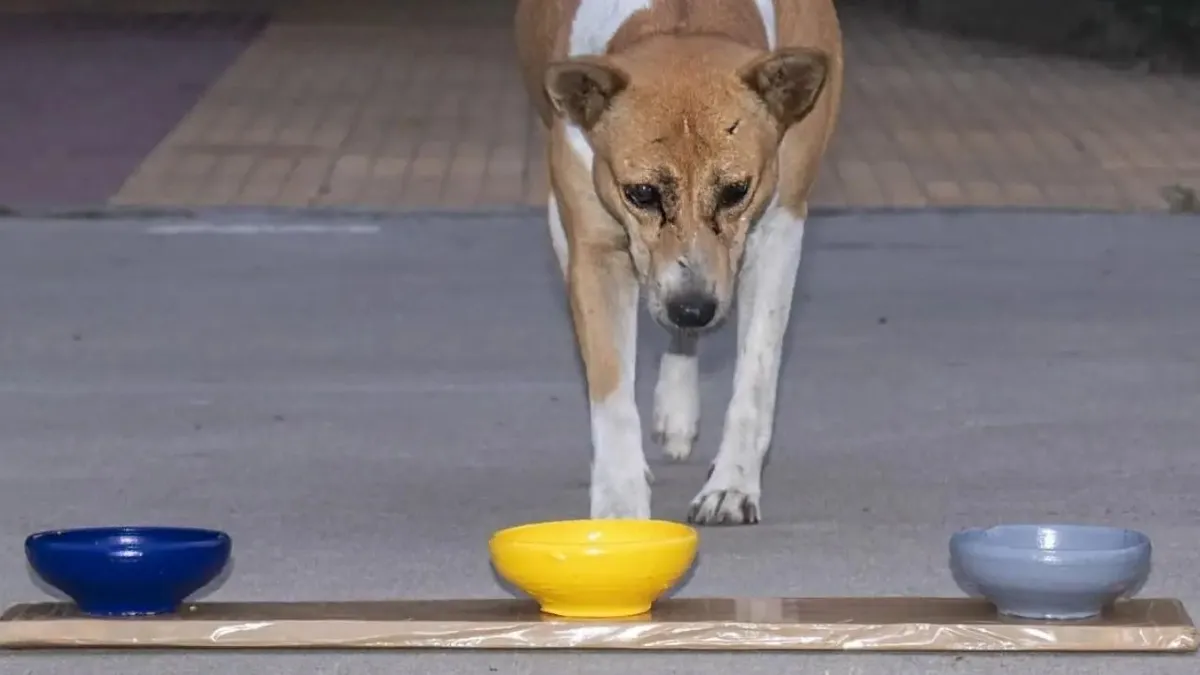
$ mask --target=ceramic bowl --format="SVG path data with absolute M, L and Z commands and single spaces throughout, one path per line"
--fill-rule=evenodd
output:
M 1141 589 L 1149 575 L 1151 564 L 1151 542 L 1145 534 L 1132 530 L 1100 526 L 1044 524 L 1014 524 L 982 529 L 971 529 L 956 533 L 950 541 L 951 568 L 961 588 L 969 594 L 985 597 L 1004 615 L 1043 620 L 1074 620 L 1094 617 L 1118 599 L 1131 596 Z
M 30 536 L 25 541 L 26 556 L 31 567 L 44 581 L 69 596 L 83 613 L 94 616 L 132 616 L 171 613 L 188 597 L 217 578 L 229 560 L 231 549 L 231 538 L 225 533 L 214 530 L 166 527 L 101 527 L 41 532 Z
M 596 519 L 528 524 L 499 531 L 490 540 L 489 547 L 493 565 L 500 576 L 536 600 L 544 613 L 567 617 L 606 618 L 638 615 L 649 611 L 653 603 L 685 575 L 695 559 L 698 541 L 697 531 L 685 525 L 665 521 L 641 520 Z

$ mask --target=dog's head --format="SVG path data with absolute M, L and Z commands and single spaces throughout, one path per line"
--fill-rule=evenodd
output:
M 660 324 L 675 330 L 702 331 L 720 324 L 731 306 L 749 227 L 764 213 L 776 189 L 778 147 L 787 129 L 810 113 L 826 81 L 830 61 L 824 53 L 804 48 L 782 49 L 762 55 L 723 40 L 700 37 L 663 37 L 650 39 L 626 52 L 604 57 L 579 57 L 551 65 L 547 73 L 546 90 L 557 112 L 584 133 L 595 153 L 592 176 L 598 196 L 608 211 L 627 229 L 633 262 L 644 288 L 651 313 Z

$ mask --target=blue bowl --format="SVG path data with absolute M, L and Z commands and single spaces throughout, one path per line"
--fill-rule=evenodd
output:
M 25 543 L 26 556 L 31 567 L 44 581 L 69 596 L 83 613 L 94 616 L 134 616 L 173 613 L 185 599 L 217 578 L 231 557 L 231 539 L 225 532 L 203 529 L 166 527 L 101 527 L 40 532 L 29 536 Z
M 986 598 L 1004 615 L 1041 620 L 1077 620 L 1095 617 L 1116 600 L 1134 595 L 1148 579 L 1151 567 L 1151 542 L 1145 534 L 1131 530 L 1101 526 L 1014 524 L 982 529 L 971 529 L 956 533 L 950 540 L 951 569 L 960 587 L 969 594 Z

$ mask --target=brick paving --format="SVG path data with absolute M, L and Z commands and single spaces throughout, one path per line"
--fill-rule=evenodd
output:
M 510 23 L 513 0 L 464 0 L 430 3 L 419 0 L 301 1 L 281 5 L 272 22 L 112 195 L 114 203 L 152 205 L 252 205 L 462 209 L 544 204 L 547 187 L 540 131 L 525 101 L 514 62 Z M 842 121 L 813 200 L 820 206 L 1039 206 L 1134 210 L 1166 208 L 1163 190 L 1169 186 L 1200 187 L 1200 86 L 1189 78 L 1110 70 L 1097 64 L 1037 55 L 908 28 L 893 17 L 843 1 L 848 79 Z
M 119 190 L 125 179 L 202 96 L 212 81 L 228 68 L 265 23 L 266 16 L 165 13 L 121 16 L 101 13 L 64 14 L 0 14 L 0 133 L 0 203 L 11 206 L 32 203 L 87 204 L 104 201 Z

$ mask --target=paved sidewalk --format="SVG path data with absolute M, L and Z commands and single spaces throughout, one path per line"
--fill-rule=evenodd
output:
M 91 204 L 108 200 L 240 54 L 266 23 L 267 15 L 163 13 L 116 14 L 91 12 L 64 14 L 37 13 L 0 15 L 0 162 L 0 204 L 17 206 L 30 203 Z
M 280 5 L 271 24 L 125 181 L 111 201 L 122 204 L 341 206 L 389 208 L 480 208 L 544 203 L 546 185 L 540 133 L 519 86 L 510 33 L 513 0 L 463 0 L 435 3 L 412 0 L 348 0 L 340 3 L 303 0 Z M 848 84 L 841 126 L 815 196 L 821 206 L 897 206 L 960 205 L 1078 207 L 1125 210 L 1165 208 L 1164 187 L 1200 187 L 1200 85 L 1186 78 L 1117 71 L 1085 62 L 1035 55 L 916 30 L 848 0 L 840 3 L 847 38 Z M 221 0 L 191 0 L 190 5 L 210 6 Z

